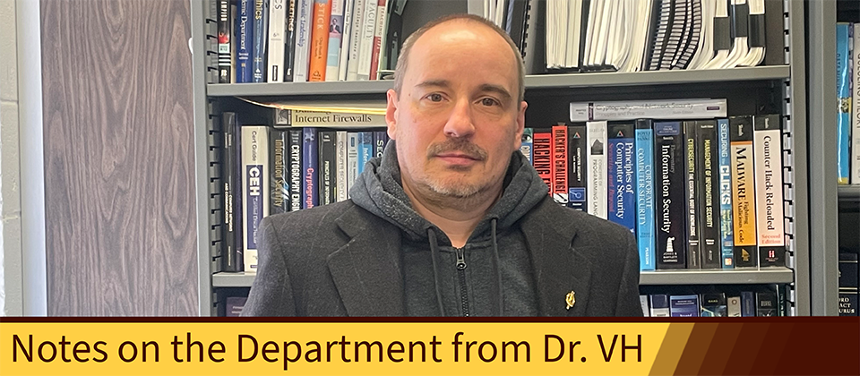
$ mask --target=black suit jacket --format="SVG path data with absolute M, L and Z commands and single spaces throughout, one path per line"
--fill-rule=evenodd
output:
M 405 316 L 404 289 L 400 250 L 400 230 L 385 220 L 372 214 L 350 201 L 272 216 L 263 220 L 260 231 L 259 268 L 242 316 Z M 642 316 L 638 297 L 639 267 L 638 252 L 633 234 L 623 227 L 576 210 L 560 207 L 548 196 L 519 222 L 530 254 L 538 297 L 539 311 L 541 316 Z M 567 310 L 565 298 L 572 290 L 575 294 L 575 305 Z

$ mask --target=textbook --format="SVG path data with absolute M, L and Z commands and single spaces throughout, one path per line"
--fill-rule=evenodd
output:
M 635 177 L 636 165 L 634 139 L 634 123 L 630 121 L 620 121 L 618 122 L 609 122 L 607 128 L 608 139 L 607 156 L 607 178 L 606 182 L 607 192 L 607 215 L 608 219 L 625 227 L 635 234 L 636 227 L 636 186 Z
M 735 267 L 754 267 L 758 265 L 756 226 L 755 183 L 753 157 L 753 125 L 751 116 L 734 116 L 729 118 L 732 159 L 732 175 L 733 189 L 732 193 L 734 237 L 734 258 Z
M 719 196 L 720 244 L 722 260 L 722 268 L 733 268 L 733 247 L 734 243 L 733 234 L 732 183 L 732 175 L 730 134 L 728 119 L 717 119 L 718 156 L 719 164 Z
M 598 120 L 628 120 L 640 118 L 663 119 L 708 119 L 728 116 L 726 111 L 727 105 L 725 99 L 676 99 L 670 100 L 626 101 L 582 102 L 570 102 L 570 122 L 580 122 Z
M 656 219 L 655 224 L 657 230 L 656 269 L 681 269 L 686 268 L 686 205 L 684 201 L 685 197 L 684 146 L 680 122 L 654 122 L 655 147 L 654 152 L 655 165 L 655 205 Z
M 763 115 L 755 117 L 754 133 L 754 149 L 756 197 L 756 224 L 759 253 L 759 263 L 760 267 L 786 266 L 785 257 L 786 250 L 784 224 L 783 182 L 782 173 L 783 169 L 781 140 L 782 136 L 781 119 L 779 115 Z
M 654 139 L 651 119 L 638 119 L 635 123 L 636 176 L 636 206 L 637 210 L 636 233 L 640 259 L 640 270 L 655 270 L 655 255 L 656 241 L 654 223 L 654 186 L 655 182 L 654 177 L 653 155 Z
M 257 267 L 258 233 L 260 221 L 269 214 L 269 198 L 268 167 L 269 159 L 268 154 L 268 127 L 263 125 L 243 125 L 241 129 L 242 141 L 242 168 L 243 200 L 245 206 L 243 226 L 244 238 L 244 271 L 249 272 L 256 272 Z
M 587 164 L 586 160 L 588 153 L 586 127 L 582 122 L 568 127 L 568 154 L 569 158 L 568 163 L 568 206 L 583 211 L 587 211 L 587 199 L 586 178 Z
M 607 121 L 591 121 L 587 123 L 587 144 L 589 155 L 587 162 L 587 169 L 588 213 L 596 216 L 600 218 L 607 219 L 607 187 L 606 183 L 607 175 L 607 160 L 606 156 L 607 138 Z

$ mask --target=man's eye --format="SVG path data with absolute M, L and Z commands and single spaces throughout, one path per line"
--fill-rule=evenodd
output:
M 481 104 L 485 106 L 495 106 L 499 105 L 499 102 L 491 98 L 484 98 L 481 100 Z
M 443 98 L 441 94 L 434 93 L 429 95 L 428 98 L 430 100 L 433 102 L 438 102 L 442 101 Z

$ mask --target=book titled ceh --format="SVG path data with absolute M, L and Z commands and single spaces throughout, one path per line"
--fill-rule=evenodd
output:
M 246 272 L 255 272 L 257 268 L 258 234 L 261 220 L 269 214 L 268 167 L 269 160 L 268 153 L 268 127 L 261 125 L 248 125 L 241 128 L 242 143 L 242 179 L 245 210 L 245 219 L 243 223 L 244 241 L 244 267 Z

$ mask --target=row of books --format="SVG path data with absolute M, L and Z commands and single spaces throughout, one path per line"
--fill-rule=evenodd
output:
M 735 116 L 725 117 L 725 100 L 698 100 L 647 102 L 571 103 L 571 123 L 527 130 L 522 148 L 550 189 L 550 193 L 557 203 L 582 210 L 626 227 L 637 236 L 642 270 L 670 269 L 786 267 L 786 244 L 784 227 L 782 125 L 780 115 Z M 648 118 L 628 120 L 631 114 L 675 119 L 689 117 L 693 120 L 668 120 Z M 666 111 L 674 106 L 681 112 Z
M 856 316 L 860 315 L 858 310 L 860 302 L 860 271 L 858 271 L 858 253 L 860 253 L 860 249 L 852 249 L 845 247 L 840 247 L 838 273 L 839 295 L 839 303 L 838 308 L 840 316 Z
M 406 0 L 217 0 L 217 9 L 211 10 L 218 18 L 218 83 L 343 81 L 375 80 L 379 70 L 389 69 L 389 61 L 395 62 L 400 42 L 401 17 Z
M 772 47 L 773 52 L 767 59 L 769 64 L 785 64 L 782 54 L 783 2 L 766 0 L 654 0 L 632 1 L 601 0 L 489 0 L 484 2 L 483 15 L 507 31 L 522 52 L 529 73 L 558 70 L 569 71 L 615 71 L 624 72 L 683 69 L 724 69 L 739 66 L 756 66 L 765 62 L 768 42 L 778 44 Z
M 240 124 L 234 112 L 226 112 L 222 114 L 223 134 L 223 154 L 220 174 L 224 183 L 224 218 L 221 265 L 221 271 L 255 271 L 257 264 L 257 232 L 260 221 L 267 215 L 310 208 L 321 205 L 347 200 L 349 190 L 358 175 L 362 173 L 368 160 L 381 155 L 389 140 L 385 128 L 366 128 L 362 130 L 351 131 L 312 127 L 275 127 L 267 125 Z M 298 111 L 278 112 L 278 116 L 284 116 L 298 124 L 321 124 L 333 126 L 346 117 L 357 117 L 369 126 L 385 124 L 381 115 L 337 114 L 325 112 Z
M 706 292 L 697 293 L 690 291 L 669 294 L 661 293 L 640 295 L 640 302 L 645 317 L 756 317 L 787 316 L 788 306 L 785 297 L 785 286 L 777 286 L 776 290 L 768 286 L 755 286 L 753 287 L 727 288 L 723 292 L 710 286 Z
M 837 170 L 839 184 L 860 184 L 860 113 L 858 109 L 860 105 L 860 35 L 856 32 L 854 23 L 836 23 L 836 46 L 837 97 L 838 101 L 837 118 L 837 143 L 838 147 Z

